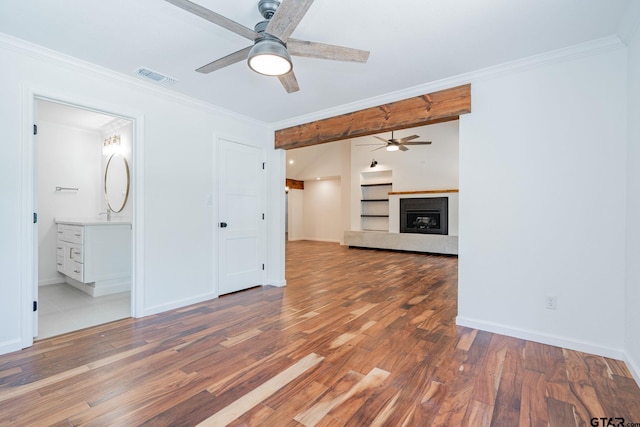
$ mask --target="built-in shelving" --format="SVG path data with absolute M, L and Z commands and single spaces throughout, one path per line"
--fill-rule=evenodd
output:
M 371 172 L 363 172 L 361 175 L 361 216 L 361 230 L 372 231 L 389 232 L 389 193 L 392 189 L 391 175 L 391 171 L 373 171 Z

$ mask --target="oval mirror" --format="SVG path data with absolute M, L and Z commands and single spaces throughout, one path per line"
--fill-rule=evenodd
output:
M 129 192 L 129 180 L 130 182 L 129 167 L 126 158 L 120 154 L 113 154 L 108 160 L 105 170 L 104 192 L 108 207 L 111 211 L 117 213 L 122 211 L 126 204 Z

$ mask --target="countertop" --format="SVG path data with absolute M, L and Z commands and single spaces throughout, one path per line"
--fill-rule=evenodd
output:
M 116 225 L 131 224 L 131 219 L 129 218 L 115 217 L 108 221 L 103 217 L 98 218 L 55 218 L 55 223 L 59 224 L 76 225 Z

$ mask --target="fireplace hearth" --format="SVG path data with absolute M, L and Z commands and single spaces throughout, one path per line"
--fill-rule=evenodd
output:
M 433 198 L 404 198 L 400 199 L 400 233 L 406 233 L 437 234 L 448 235 L 448 197 L 435 197 Z

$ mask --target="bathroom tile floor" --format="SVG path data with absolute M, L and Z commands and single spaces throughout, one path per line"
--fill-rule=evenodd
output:
M 38 324 L 39 332 L 36 340 L 46 338 L 132 316 L 131 315 L 130 291 L 98 297 L 93 297 L 65 283 L 39 287 L 39 311 Z

